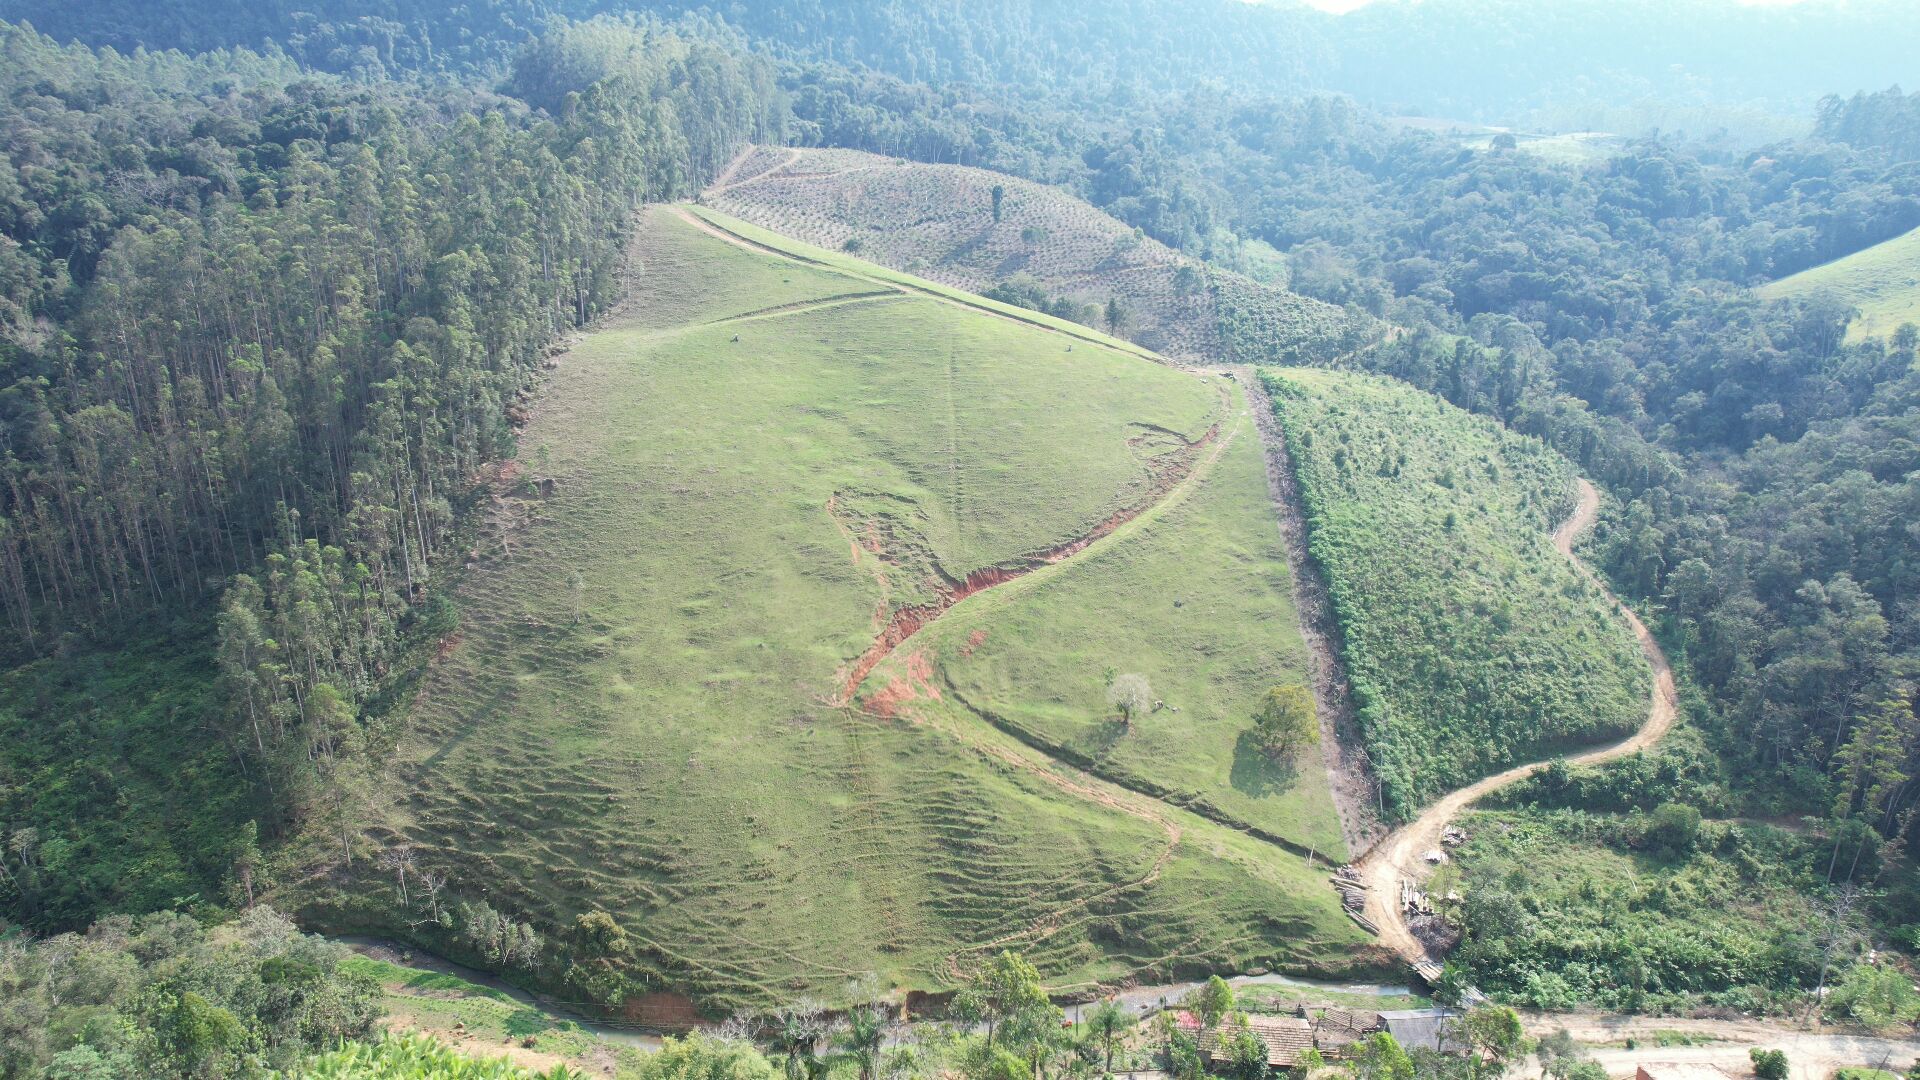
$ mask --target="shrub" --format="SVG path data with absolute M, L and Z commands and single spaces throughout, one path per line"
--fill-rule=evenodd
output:
M 1920 993 L 1905 974 L 1888 965 L 1861 963 L 1852 967 L 1828 998 L 1826 1009 L 1849 1017 L 1870 1029 L 1882 1031 L 1899 1029 L 1920 1020 Z
M 1784 1052 L 1776 1049 L 1768 1049 L 1752 1048 L 1750 1052 L 1754 1075 L 1760 1080 L 1787 1080 L 1790 1071 L 1788 1061 Z
M 1661 804 L 1648 816 L 1643 839 L 1649 848 L 1670 858 L 1683 857 L 1693 851 L 1700 832 L 1701 814 L 1693 807 L 1671 802 Z

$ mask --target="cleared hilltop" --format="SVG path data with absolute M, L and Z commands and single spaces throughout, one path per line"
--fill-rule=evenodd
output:
M 1385 330 L 1371 318 L 1191 260 L 1062 190 L 981 169 L 917 163 L 850 150 L 757 147 L 746 151 L 702 197 L 707 204 L 785 235 L 964 289 L 1034 306 L 1042 304 L 1182 361 L 1303 362 L 1348 351 Z M 1118 326 L 1108 322 L 1109 305 L 1117 301 Z

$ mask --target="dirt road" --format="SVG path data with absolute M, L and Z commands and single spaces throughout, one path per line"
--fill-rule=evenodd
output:
M 1418 818 L 1391 832 L 1360 861 L 1359 868 L 1368 887 L 1366 915 L 1380 928 L 1381 941 L 1413 963 L 1437 961 L 1411 933 L 1399 904 L 1399 881 L 1404 877 L 1418 878 L 1425 870 L 1419 856 L 1425 851 L 1439 847 L 1442 830 L 1468 806 L 1493 791 L 1531 775 L 1547 765 L 1544 761 L 1513 767 L 1444 796 L 1422 812 Z M 1671 670 L 1663 651 L 1640 619 L 1622 605 L 1597 575 L 1573 554 L 1573 543 L 1597 518 L 1600 497 L 1592 484 L 1579 480 L 1578 503 L 1572 515 L 1553 533 L 1554 546 L 1572 561 L 1579 572 L 1615 604 L 1633 632 L 1653 670 L 1653 684 L 1648 717 L 1644 725 L 1625 741 L 1566 759 L 1573 764 L 1596 764 L 1635 753 L 1652 746 L 1670 730 L 1677 716 L 1677 697 Z
M 1867 1065 L 1903 1074 L 1920 1056 L 1920 1041 L 1863 1035 L 1786 1029 L 1756 1020 L 1711 1020 L 1584 1014 L 1526 1014 L 1523 1018 L 1528 1035 L 1538 1038 L 1563 1028 L 1591 1048 L 1592 1057 L 1612 1076 L 1631 1076 L 1640 1064 L 1676 1063 L 1718 1066 L 1736 1076 L 1751 1074 L 1750 1048 L 1777 1049 L 1786 1053 L 1794 1080 L 1822 1080 L 1839 1067 Z M 1701 1045 L 1663 1047 L 1644 1045 L 1659 1035 L 1679 1032 L 1711 1040 Z M 1631 1037 L 1642 1044 L 1628 1050 L 1624 1043 Z

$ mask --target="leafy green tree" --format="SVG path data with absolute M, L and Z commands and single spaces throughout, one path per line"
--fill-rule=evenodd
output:
M 1290 759 L 1302 749 L 1318 743 L 1319 731 L 1311 692 L 1302 684 L 1289 684 L 1270 688 L 1263 697 L 1256 718 L 1254 732 L 1260 748 L 1275 760 Z
M 1510 1007 L 1490 1005 L 1474 1009 L 1459 1020 L 1456 1035 L 1470 1048 L 1469 1061 L 1477 1078 L 1498 1077 L 1515 1061 L 1525 1056 L 1530 1048 L 1518 1015 Z
M 970 1049 L 963 1059 L 962 1074 L 969 1080 L 1033 1080 L 1034 1073 L 1029 1062 L 1024 1058 L 1009 1051 L 1005 1047 L 979 1043 Z
M 991 188 L 992 217 L 996 224 L 1001 223 L 1003 216 L 1003 206 L 1006 194 L 1006 190 L 1004 185 L 996 183 Z
M 1231 986 L 1222 978 L 1216 975 L 1188 993 L 1182 1004 L 1200 1020 L 1203 1031 L 1210 1031 L 1217 1027 L 1234 1008 L 1235 996 Z
M 1236 1014 L 1227 1020 L 1223 1040 L 1224 1048 L 1227 1052 L 1227 1073 L 1239 1080 L 1265 1080 L 1269 1070 L 1266 1047 L 1252 1031 L 1244 1015 Z
M 1155 1023 L 1157 1027 L 1167 1072 L 1178 1080 L 1197 1080 L 1204 1072 L 1205 1064 L 1194 1035 L 1181 1028 L 1175 1021 L 1172 1012 L 1162 1012 L 1156 1018 Z
M 1102 1070 L 1111 1073 L 1114 1048 L 1119 1038 L 1136 1023 L 1134 1015 L 1112 999 L 1104 999 L 1096 1004 L 1086 1017 L 1084 1022 L 1094 1038 L 1098 1039 L 1102 1053 Z
M 1036 969 L 1021 956 L 1010 951 L 1003 951 L 985 964 L 956 996 L 953 1008 L 957 1016 L 987 1025 L 987 1045 L 992 1046 L 1003 1033 L 1010 1044 L 1020 1048 L 1059 1028 L 1060 1011 L 1048 998 Z
M 49 1063 L 44 1074 L 45 1080 L 135 1080 L 139 1073 L 134 1061 L 123 1052 L 103 1053 L 84 1042 L 55 1055 Z
M 1357 1080 L 1413 1080 L 1415 1073 L 1414 1061 L 1389 1032 L 1381 1031 L 1367 1036 L 1356 1043 L 1347 1056 Z
M 1920 730 L 1910 701 L 1892 696 L 1875 703 L 1855 723 L 1853 733 L 1834 758 L 1833 767 L 1839 787 L 1832 815 L 1838 820 L 1852 814 L 1856 806 L 1867 819 L 1880 822 L 1884 831 L 1891 832 L 1898 803 L 1897 795 L 1908 780 L 1907 764 L 1912 758 L 1916 734 Z
M 1560 1028 L 1552 1033 L 1538 1040 L 1535 1052 L 1542 1066 L 1543 1074 L 1556 1080 L 1568 1080 L 1569 1071 L 1586 1059 L 1587 1055 L 1584 1047 L 1564 1028 Z
M 887 1028 L 887 1015 L 881 1004 L 873 1003 L 854 1007 L 847 1014 L 845 1024 L 840 1036 L 840 1044 L 848 1059 L 854 1064 L 859 1080 L 876 1080 Z
M 1108 703 L 1120 712 L 1125 723 L 1130 726 L 1135 716 L 1149 709 L 1152 702 L 1150 686 L 1144 674 L 1126 673 L 1114 677 L 1108 688 Z
M 1683 804 L 1668 802 L 1659 805 L 1650 813 L 1644 835 L 1649 847 L 1669 858 L 1679 858 L 1690 854 L 1694 849 L 1700 829 L 1701 815 L 1697 809 Z
M 192 990 L 175 990 L 156 985 L 133 1008 L 141 1026 L 140 1059 L 149 1076 L 217 1078 L 242 1075 L 247 1069 L 257 1042 L 233 1013 Z
M 682 1038 L 669 1037 L 663 1040 L 659 1050 L 645 1057 L 639 1073 L 641 1080 L 774 1080 L 774 1071 L 770 1063 L 750 1045 L 738 1042 L 722 1042 L 694 1032 Z

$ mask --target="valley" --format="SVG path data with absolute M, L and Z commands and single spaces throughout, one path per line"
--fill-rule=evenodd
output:
M 1920 96 L 1888 85 L 1920 16 L 1905 0 L 1373 2 L 1349 14 L 1231 0 L 764 0 L 319 0 L 292 8 L 217 0 L 0 0 L 0 1080 L 1745 1080 L 1920 1080 Z

